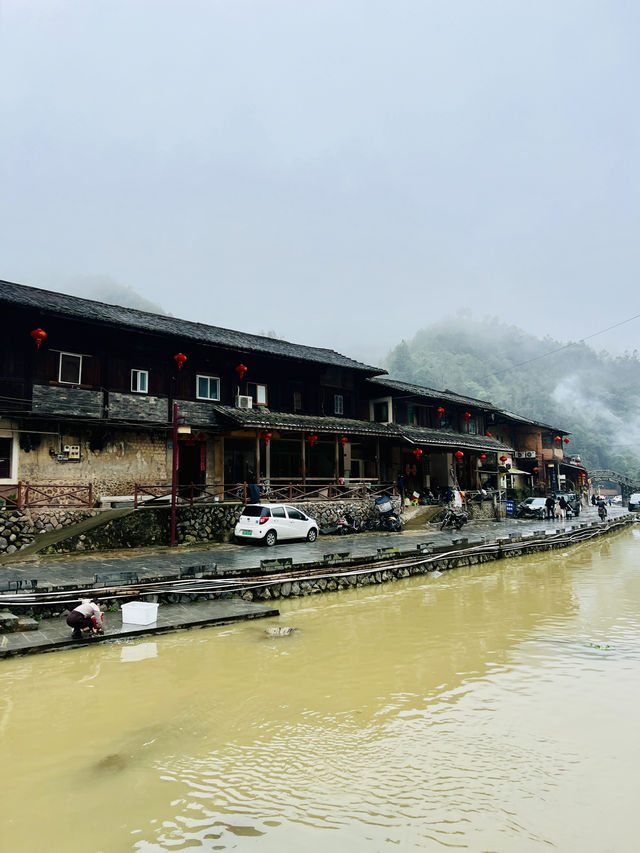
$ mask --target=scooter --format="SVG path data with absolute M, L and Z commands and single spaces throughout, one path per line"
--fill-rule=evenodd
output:
M 607 517 L 607 509 L 605 505 L 603 504 L 599 504 L 598 507 L 598 515 L 601 521 L 604 521 Z

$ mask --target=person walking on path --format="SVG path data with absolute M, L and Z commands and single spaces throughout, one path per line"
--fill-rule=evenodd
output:
M 92 601 L 91 599 L 82 599 L 80 604 L 72 610 L 71 610 L 66 619 L 67 625 L 73 628 L 72 639 L 81 639 L 86 636 L 103 633 L 103 622 L 104 616 L 100 608 L 100 603 Z
M 566 519 L 567 501 L 562 494 L 558 501 L 558 514 L 560 519 L 562 520 Z
M 555 511 L 555 499 L 551 495 L 547 496 L 545 503 L 547 519 L 554 519 L 556 514 Z

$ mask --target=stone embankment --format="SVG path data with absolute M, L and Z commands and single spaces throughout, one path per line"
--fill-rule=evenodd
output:
M 170 544 L 170 507 L 143 507 L 126 512 L 114 519 L 112 510 L 58 510 L 31 516 L 18 510 L 0 513 L 0 531 L 3 524 L 3 516 L 9 517 L 4 525 L 15 529 L 13 540 L 6 542 L 11 548 L 0 548 L 0 553 L 12 553 L 34 542 L 40 532 L 69 527 L 69 535 L 38 550 L 41 555 L 47 555 L 135 548 Z M 231 540 L 233 530 L 242 510 L 242 505 L 235 503 L 214 503 L 189 506 L 178 506 L 176 514 L 176 540 L 178 544 L 220 543 Z M 334 523 L 346 514 L 352 515 L 357 523 L 372 513 L 371 502 L 354 502 L 291 503 L 317 520 L 320 528 Z M 105 523 L 74 534 L 72 526 L 89 516 L 98 516 L 104 512 Z M 399 501 L 393 502 L 399 510 Z
M 5 508 L 0 511 L 0 554 L 12 554 L 32 544 L 40 534 L 62 530 L 75 524 L 84 519 L 98 514 L 100 510 L 82 509 L 54 508 L 26 510 Z

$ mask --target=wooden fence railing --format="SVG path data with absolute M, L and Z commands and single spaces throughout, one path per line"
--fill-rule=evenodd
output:
M 23 508 L 67 507 L 72 508 L 93 506 L 93 484 L 35 484 L 19 482 L 0 486 L 0 506 Z
M 272 480 L 259 483 L 260 500 L 267 502 L 298 502 L 372 499 L 384 493 L 395 493 L 394 484 L 382 484 L 372 481 L 361 481 L 349 483 L 338 483 L 326 480 L 311 482 L 277 482 Z M 214 484 L 177 486 L 177 503 L 197 503 L 230 501 L 246 503 L 250 501 L 250 488 L 248 482 L 232 484 Z M 142 505 L 165 504 L 171 502 L 171 484 L 146 485 L 134 484 L 134 508 Z

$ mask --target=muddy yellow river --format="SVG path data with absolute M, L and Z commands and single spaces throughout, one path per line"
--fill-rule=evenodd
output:
M 131 851 L 389 851 L 422 850 L 619 852 L 637 850 L 640 778 L 640 529 L 631 529 L 592 545 L 386 585 L 282 603 L 280 618 L 173 634 L 126 644 L 112 644 L 0 662 L 0 851 L 81 853 Z M 265 629 L 278 624 L 297 628 L 290 636 L 268 637 Z

